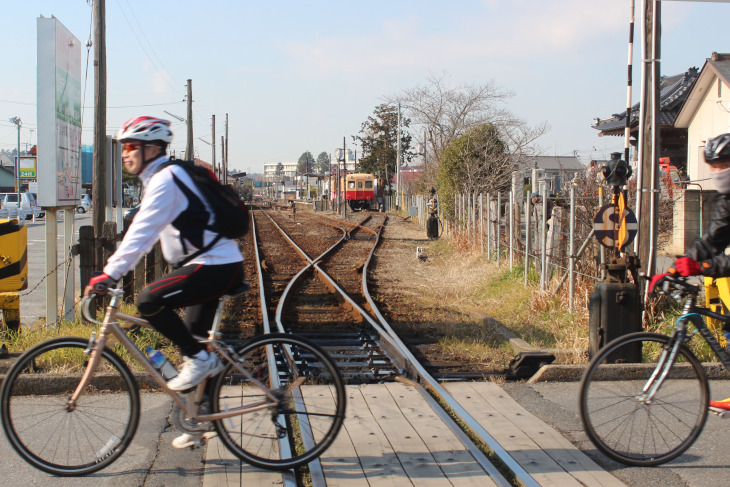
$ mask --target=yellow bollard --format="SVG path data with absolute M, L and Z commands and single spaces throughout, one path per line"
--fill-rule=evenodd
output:
M 3 325 L 8 329 L 15 331 L 19 330 L 20 322 L 20 306 L 19 293 L 15 292 L 0 292 L 0 308 L 2 311 L 2 317 Z

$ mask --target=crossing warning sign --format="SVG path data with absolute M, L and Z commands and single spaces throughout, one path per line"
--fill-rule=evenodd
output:
M 606 247 L 613 248 L 618 246 L 621 251 L 634 240 L 638 230 L 638 223 L 635 215 L 629 208 L 624 208 L 623 211 L 617 211 L 616 205 L 612 204 L 607 204 L 598 211 L 594 220 L 594 233 L 600 244 Z

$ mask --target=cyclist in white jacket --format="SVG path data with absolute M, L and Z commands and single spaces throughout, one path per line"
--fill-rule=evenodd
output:
M 236 242 L 222 237 L 208 249 L 204 248 L 218 236 L 208 229 L 214 218 L 214 214 L 195 184 L 183 168 L 172 164 L 159 169 L 168 159 L 165 154 L 172 137 L 169 121 L 151 117 L 136 117 L 124 123 L 117 138 L 123 143 L 122 157 L 124 165 L 129 172 L 139 176 L 144 186 L 142 202 L 119 247 L 106 263 L 102 274 L 91 279 L 84 293 L 104 294 L 109 286 L 116 284 L 160 240 L 164 259 L 176 269 L 149 285 L 137 297 L 138 312 L 154 327 L 180 348 L 185 359 L 179 374 L 167 383 L 170 389 L 180 391 L 189 389 L 222 370 L 223 365 L 216 355 L 208 352 L 192 335 L 206 336 L 214 318 L 218 298 L 228 291 L 241 285 L 243 278 L 243 257 Z M 184 320 L 175 312 L 175 308 L 186 308 Z

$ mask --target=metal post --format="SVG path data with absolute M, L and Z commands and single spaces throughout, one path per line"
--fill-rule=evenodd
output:
M 529 263 L 530 241 L 531 237 L 530 226 L 530 199 L 526 197 L 525 202 L 525 211 L 526 215 L 525 222 L 526 229 L 525 246 L 525 256 L 524 260 L 525 266 L 525 276 L 524 283 L 526 287 L 528 283 Z
M 500 243 L 501 231 L 501 194 L 499 191 L 497 194 L 497 206 L 496 211 L 497 215 L 496 222 L 496 233 L 495 231 L 496 239 L 497 263 L 498 267 L 500 265 L 501 255 Z
M 570 216 L 569 249 L 569 313 L 573 314 L 573 305 L 575 282 L 575 277 L 574 273 L 575 267 L 575 257 L 574 253 L 575 247 L 574 237 L 575 231 L 575 208 L 576 204 L 575 197 L 575 186 L 571 183 L 570 194 Z
M 514 261 L 514 242 L 515 236 L 514 221 L 515 223 L 514 214 L 514 192 L 510 189 L 509 198 L 509 228 L 510 236 L 509 240 L 510 256 L 510 271 L 513 271 Z
M 546 250 L 547 244 L 546 238 L 547 234 L 547 185 L 545 181 L 540 181 L 541 185 L 542 205 L 542 215 L 540 239 L 541 243 L 541 269 L 540 286 L 541 290 L 545 290 L 546 284 L 547 254 Z
M 486 199 L 486 214 L 487 228 L 486 232 L 487 242 L 487 255 L 490 260 L 492 256 L 491 233 L 491 194 L 487 192 Z
M 604 265 L 606 261 L 606 256 L 605 247 L 602 245 L 600 245 L 599 253 L 600 259 L 600 279 L 604 281 L 606 277 L 605 274 Z M 604 190 L 603 186 L 599 186 L 598 204 L 599 210 L 604 207 Z
M 481 253 L 484 254 L 484 244 L 483 213 L 483 193 L 479 193 L 479 205 L 480 211 L 479 209 L 480 232 L 480 237 Z
M 468 221 L 470 236 L 472 240 L 472 248 L 475 248 L 477 243 L 476 240 L 476 195 L 473 193 L 469 193 L 467 197 L 468 197 Z

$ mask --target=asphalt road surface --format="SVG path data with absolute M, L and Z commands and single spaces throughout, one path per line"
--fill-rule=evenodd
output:
M 628 467 L 607 458 L 594 447 L 583 431 L 578 414 L 578 392 L 579 382 L 547 382 L 534 384 L 516 383 L 508 383 L 504 385 L 505 390 L 522 405 L 531 412 L 553 426 L 601 466 L 630 486 L 641 487 L 718 487 L 730 484 L 730 439 L 728 435 L 730 420 L 710 415 L 702 433 L 693 446 L 683 455 L 669 463 L 658 467 L 648 468 Z M 714 399 L 723 399 L 730 396 L 730 380 L 715 380 L 710 382 L 710 397 Z
M 46 317 L 46 285 L 51 278 L 46 270 L 46 250 L 45 246 L 46 238 L 45 232 L 46 218 L 41 218 L 35 222 L 27 221 L 28 235 L 28 288 L 20 292 L 21 324 L 27 327 Z M 58 253 L 57 262 L 60 263 L 66 260 L 64 245 L 64 231 L 63 212 L 59 211 L 58 226 Z M 74 243 L 78 242 L 78 230 L 81 226 L 93 224 L 90 213 L 80 214 L 76 213 L 74 217 Z M 57 279 L 60 301 L 66 280 L 63 265 L 57 272 Z M 75 270 L 75 285 L 77 300 L 79 295 L 78 257 L 76 257 Z M 61 312 L 59 307 L 59 317 Z
M 188 487 L 201 487 L 203 478 L 203 449 L 191 450 L 192 449 L 178 450 L 171 447 L 171 441 L 179 434 L 168 420 L 173 404 L 167 395 L 160 393 L 142 393 L 141 398 L 142 410 L 139 426 L 135 436 L 127 450 L 110 466 L 100 471 L 84 477 L 57 477 L 36 469 L 19 457 L 9 444 L 5 435 L 0 433 L 0 485 L 7 486 L 99 487 L 104 486 L 124 487 L 133 486 L 158 487 L 163 486 Z

